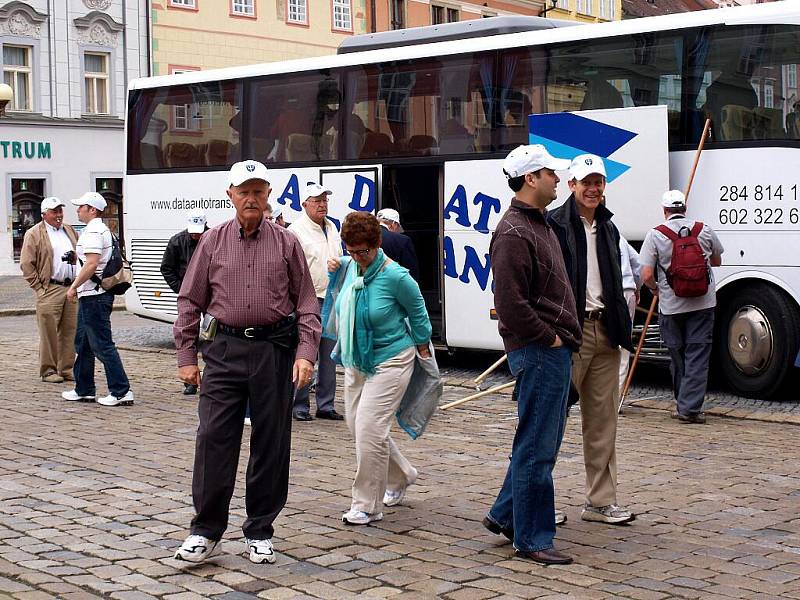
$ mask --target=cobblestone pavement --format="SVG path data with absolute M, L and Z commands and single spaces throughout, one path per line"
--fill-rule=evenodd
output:
M 787 424 L 713 417 L 706 426 L 681 426 L 661 412 L 632 407 L 621 418 L 618 444 L 620 500 L 640 515 L 633 525 L 618 527 L 580 521 L 583 475 L 578 416 L 572 416 L 556 471 L 558 503 L 570 519 L 558 532 L 557 546 L 575 557 L 576 565 L 544 568 L 516 558 L 503 538 L 486 533 L 480 523 L 503 478 L 514 427 L 514 406 L 507 395 L 495 395 L 437 415 L 426 434 L 415 442 L 395 436 L 421 474 L 402 507 L 385 509 L 385 520 L 368 527 L 345 527 L 338 518 L 348 508 L 354 461 L 352 442 L 343 423 L 317 421 L 295 425 L 288 505 L 277 520 L 275 542 L 280 557 L 275 565 L 253 565 L 246 559 L 240 529 L 244 517 L 242 485 L 237 488 L 222 554 L 207 565 L 189 566 L 170 557 L 184 536 L 192 514 L 190 486 L 196 416 L 195 400 L 181 396 L 171 352 L 121 351 L 138 400 L 132 408 L 66 404 L 58 396 L 63 387 L 37 382 L 32 330 L 11 333 L 7 327 L 0 336 L 0 423 L 0 597 L 17 599 L 60 598 L 170 599 L 435 598 L 462 600 L 497 598 L 623 598 L 650 599 L 800 598 L 800 537 L 797 426 Z M 448 385 L 445 400 L 462 397 L 465 389 Z M 246 440 L 241 458 L 240 483 L 248 451 Z

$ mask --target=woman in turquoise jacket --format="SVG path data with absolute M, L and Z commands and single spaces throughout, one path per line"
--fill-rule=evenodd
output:
M 400 504 L 407 487 L 416 481 L 417 471 L 402 454 L 390 436 L 391 423 L 411 377 L 417 352 L 428 358 L 431 325 L 419 287 L 406 269 L 384 255 L 380 247 L 381 226 L 371 213 L 355 212 L 347 216 L 342 225 L 341 236 L 349 256 L 328 261 L 331 280 L 339 282 L 334 308 L 338 337 L 335 357 L 345 368 L 344 389 L 345 417 L 348 427 L 355 439 L 357 464 L 350 510 L 341 517 L 346 524 L 363 525 L 383 519 L 382 507 Z

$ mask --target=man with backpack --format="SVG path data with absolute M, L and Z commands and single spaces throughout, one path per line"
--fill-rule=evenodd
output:
M 707 384 L 709 363 L 711 355 L 716 297 L 712 266 L 721 266 L 723 247 L 715 232 L 708 225 L 686 218 L 686 197 L 679 190 L 670 190 L 663 195 L 662 204 L 666 222 L 647 233 L 640 255 L 642 281 L 659 299 L 659 323 L 662 338 L 670 353 L 673 390 L 677 405 L 672 417 L 684 424 L 705 424 L 705 416 L 702 409 Z
M 78 318 L 75 345 L 76 358 L 74 368 L 75 389 L 61 393 L 66 401 L 91 402 L 96 401 L 105 406 L 133 405 L 134 396 L 117 350 L 112 339 L 110 318 L 116 290 L 108 290 L 104 280 L 117 275 L 107 273 L 107 266 L 112 260 L 119 261 L 119 256 L 114 256 L 114 249 L 118 244 L 101 218 L 106 206 L 104 197 L 96 192 L 88 192 L 71 201 L 77 208 L 78 219 L 86 225 L 77 241 L 76 252 L 80 270 L 67 293 L 67 298 L 72 301 L 78 300 Z M 94 377 L 95 357 L 104 364 L 109 394 L 96 400 L 96 390 Z

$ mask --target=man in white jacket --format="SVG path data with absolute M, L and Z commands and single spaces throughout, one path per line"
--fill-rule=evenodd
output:
M 632 323 L 635 315 L 635 309 L 639 300 L 639 291 L 641 286 L 639 254 L 620 233 L 620 249 L 623 292 L 627 303 Z M 622 393 L 628 372 L 631 353 L 622 347 L 620 355 L 620 364 L 619 377 L 620 393 Z
M 330 190 L 314 182 L 309 182 L 305 189 L 303 206 L 305 210 L 300 217 L 287 228 L 298 237 L 303 248 L 321 310 L 326 293 L 328 282 L 327 262 L 329 258 L 339 258 L 342 254 L 342 247 L 339 233 L 334 223 L 328 217 L 328 198 Z M 343 417 L 334 408 L 336 377 L 335 365 L 330 356 L 336 342 L 323 338 L 320 341 L 318 357 L 318 372 L 316 390 L 317 418 L 342 421 Z M 293 413 L 296 421 L 311 421 L 309 397 L 311 384 L 296 390 Z

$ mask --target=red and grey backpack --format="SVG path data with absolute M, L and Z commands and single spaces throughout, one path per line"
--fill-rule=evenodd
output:
M 693 298 L 705 295 L 708 291 L 711 280 L 710 270 L 698 238 L 704 223 L 697 221 L 691 229 L 683 225 L 677 233 L 665 225 L 660 225 L 655 229 L 670 239 L 673 244 L 671 264 L 665 273 L 668 283 L 677 297 Z

